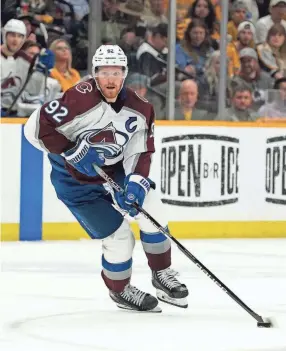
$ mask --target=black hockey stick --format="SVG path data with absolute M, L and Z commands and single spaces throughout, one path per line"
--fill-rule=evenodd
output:
M 40 23 L 39 26 L 44 38 L 45 46 L 46 50 L 48 47 L 48 33 L 46 28 L 44 24 L 42 23 Z M 49 72 L 48 71 L 47 67 L 45 65 L 45 75 L 44 92 L 44 103 L 46 102 L 47 98 L 47 80 Z
M 202 271 L 217 285 L 257 321 L 257 326 L 262 327 L 269 328 L 274 327 L 274 321 L 272 321 L 268 318 L 264 318 L 256 313 L 251 309 L 234 293 L 221 281 L 193 255 L 175 238 L 163 227 L 147 212 L 142 208 L 136 204 L 133 204 L 134 208 L 153 224 L 155 228 L 166 236 L 170 238 L 177 246 L 182 253 L 186 256 Z M 114 189 L 119 192 L 124 192 L 124 190 L 111 178 L 99 167 L 95 164 L 93 164 L 95 171 Z

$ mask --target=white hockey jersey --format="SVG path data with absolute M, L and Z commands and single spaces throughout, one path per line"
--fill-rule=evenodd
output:
M 18 93 L 25 83 L 32 59 L 21 50 L 12 56 L 6 56 L 4 52 L 1 49 L 1 109 L 7 109 L 10 107 Z M 28 115 L 33 111 L 44 103 L 45 97 L 44 88 L 45 90 L 45 75 L 42 73 L 34 70 L 24 90 L 13 109 L 14 111 L 18 111 L 20 105 L 21 109 L 21 114 Z M 46 101 L 48 101 L 58 96 L 60 90 L 60 86 L 56 80 L 48 78 L 47 82 Z

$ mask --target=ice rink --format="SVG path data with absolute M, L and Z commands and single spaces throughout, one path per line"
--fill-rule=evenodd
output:
M 119 310 L 109 297 L 100 275 L 101 267 L 101 243 L 96 241 L 52 242 L 10 242 L 2 243 L 1 251 L 0 316 L 1 332 L 0 337 L 0 351 L 89 351 L 170 351 L 204 351 L 244 351 L 248 350 L 271 351 L 279 351 L 286 350 L 286 239 L 257 240 L 190 240 L 181 242 L 246 303 L 259 314 L 263 316 L 275 316 L 280 328 L 272 329 L 259 329 L 256 325 L 256 321 L 236 304 L 173 245 L 173 268 L 180 272 L 180 279 L 188 285 L 190 292 L 188 309 L 184 310 L 161 303 L 162 314 L 143 314 Z M 154 294 L 150 274 L 140 242 L 136 242 L 132 283 L 138 287 Z

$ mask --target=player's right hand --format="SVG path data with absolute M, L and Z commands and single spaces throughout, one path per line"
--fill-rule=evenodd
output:
M 105 159 L 102 153 L 98 153 L 91 145 L 86 142 L 88 141 L 84 140 L 79 140 L 76 146 L 69 150 L 64 153 L 64 156 L 68 163 L 70 164 L 77 170 L 81 173 L 85 174 L 85 175 L 93 177 L 98 175 L 96 171 L 94 170 L 93 165 L 94 163 L 100 167 L 104 165 Z
M 142 207 L 146 196 L 150 189 L 150 180 L 138 174 L 132 173 L 125 177 L 124 184 L 124 193 L 119 192 L 115 192 L 115 198 L 117 203 L 123 210 L 128 212 L 131 217 L 135 217 L 138 213 L 137 209 L 133 207 L 135 203 L 141 207 Z

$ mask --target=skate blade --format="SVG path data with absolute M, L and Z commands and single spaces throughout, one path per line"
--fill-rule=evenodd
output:
M 162 311 L 162 309 L 158 306 L 157 306 L 154 308 L 150 310 L 140 311 L 142 310 L 137 310 L 133 308 L 117 303 L 116 302 L 117 307 L 124 310 L 128 311 L 144 313 L 161 313 Z
M 166 293 L 160 290 L 157 290 L 156 293 L 158 300 L 159 300 L 165 303 L 178 307 L 182 308 L 186 308 L 188 307 L 188 303 L 186 298 L 177 299 L 169 297 Z

